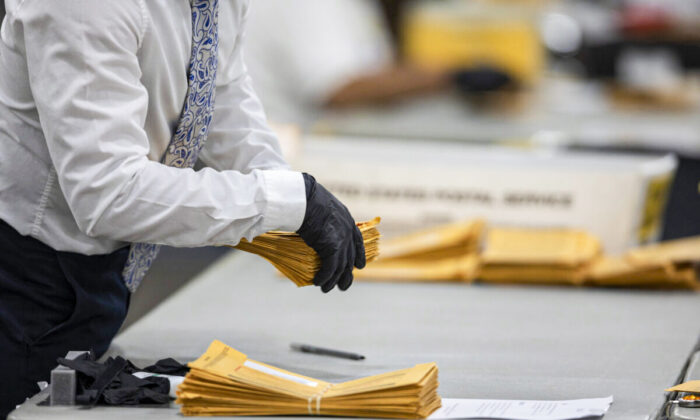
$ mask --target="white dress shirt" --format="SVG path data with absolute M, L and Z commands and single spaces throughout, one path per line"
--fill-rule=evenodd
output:
M 24 235 L 31 235 L 57 250 L 93 254 L 108 253 L 133 241 L 180 246 L 235 244 L 243 237 L 251 238 L 272 229 L 297 231 L 303 219 L 306 202 L 302 174 L 288 170 L 275 136 L 267 126 L 263 109 L 253 89 L 242 56 L 243 29 L 249 1 L 221 0 L 219 16 L 219 52 L 215 112 L 208 139 L 199 157 L 208 167 L 198 171 L 168 167 L 159 162 L 177 126 L 187 89 L 187 72 L 190 60 L 192 22 L 189 0 L 6 0 L 7 14 L 2 26 L 0 49 L 0 217 Z
M 245 59 L 257 91 L 271 121 L 283 123 L 294 123 L 308 127 L 318 115 L 320 109 L 335 91 L 356 77 L 368 74 L 391 65 L 395 59 L 389 33 L 377 0 L 255 0 L 248 21 L 246 39 Z

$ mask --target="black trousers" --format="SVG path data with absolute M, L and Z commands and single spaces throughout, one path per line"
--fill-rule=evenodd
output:
M 56 358 L 63 356 L 70 350 L 94 350 L 98 357 L 104 353 L 126 317 L 130 295 L 122 280 L 121 272 L 128 255 L 128 246 L 110 254 L 89 256 L 73 253 L 56 251 L 36 239 L 23 236 L 0 219 L 0 419 L 5 419 L 8 413 L 27 398 L 38 392 L 37 381 L 48 381 L 51 369 L 56 368 Z

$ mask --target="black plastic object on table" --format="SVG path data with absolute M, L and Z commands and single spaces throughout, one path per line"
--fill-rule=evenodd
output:
M 169 402 L 170 381 L 166 378 L 154 376 L 142 378 L 132 375 L 138 371 L 177 376 L 183 376 L 189 371 L 187 367 L 171 358 L 159 360 L 156 364 L 140 369 L 129 361 L 121 357 L 109 358 L 103 363 L 95 361 L 92 353 L 86 353 L 75 359 L 71 360 L 63 358 L 58 358 L 58 363 L 76 371 L 77 377 L 76 404 L 92 406 L 97 404 L 118 405 L 164 404 Z

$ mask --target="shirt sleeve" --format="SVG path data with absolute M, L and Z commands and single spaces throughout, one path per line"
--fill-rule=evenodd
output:
M 255 169 L 288 169 L 288 165 L 282 156 L 281 149 L 277 137 L 269 127 L 263 107 L 254 89 L 243 58 L 243 43 L 248 11 L 248 2 L 238 2 L 238 32 L 231 51 L 223 52 L 227 57 L 225 66 L 218 69 L 214 118 L 210 128 L 206 145 L 199 156 L 209 166 L 220 170 L 233 169 L 245 172 Z
M 144 127 L 148 100 L 147 91 L 140 81 L 141 72 L 137 54 L 144 33 L 145 5 L 142 0 L 103 1 L 99 0 L 25 0 L 17 14 L 22 25 L 31 87 L 51 158 L 62 191 L 80 229 L 90 236 L 132 242 L 143 242 L 182 246 L 195 246 L 237 243 L 241 237 L 251 238 L 272 229 L 295 230 L 302 224 L 298 214 L 284 212 L 286 206 L 305 206 L 305 194 L 296 187 L 286 172 L 269 169 L 254 169 L 248 173 L 208 168 L 199 171 L 169 167 L 148 159 L 149 143 Z

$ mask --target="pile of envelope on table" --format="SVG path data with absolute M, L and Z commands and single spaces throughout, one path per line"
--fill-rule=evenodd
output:
M 585 286 L 673 288 L 697 289 L 699 284 L 700 236 L 663 242 L 632 249 L 621 255 L 606 255 L 600 242 L 594 235 L 579 229 L 488 226 L 483 220 L 474 221 L 445 225 L 382 241 L 379 258 L 365 269 L 356 271 L 356 277 L 369 280 L 396 281 L 449 281 L 497 283 L 562 284 Z

